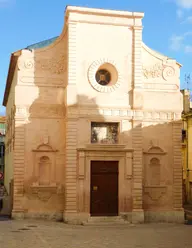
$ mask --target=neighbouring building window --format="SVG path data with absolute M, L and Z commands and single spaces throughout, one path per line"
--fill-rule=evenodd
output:
M 108 123 L 92 122 L 91 125 L 91 143 L 95 143 L 110 144 L 114 144 L 118 142 L 118 123 Z

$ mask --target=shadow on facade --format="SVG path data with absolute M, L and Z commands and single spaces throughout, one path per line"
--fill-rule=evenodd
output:
M 70 95 L 67 95 L 67 90 L 62 87 L 54 87 L 54 80 L 52 80 L 53 86 L 42 86 L 35 82 L 39 92 L 38 97 L 28 109 L 29 113 L 28 118 L 16 115 L 16 119 L 14 150 L 14 185 L 13 208 L 13 217 L 21 216 L 40 218 L 63 219 L 63 214 L 85 213 L 89 210 L 90 197 L 86 195 L 89 190 L 90 182 L 87 181 L 88 166 L 86 158 L 109 160 L 116 159 L 123 153 L 124 162 L 120 164 L 124 169 L 119 168 L 122 176 L 119 180 L 120 199 L 119 210 L 122 214 L 145 210 L 147 212 L 154 212 L 159 211 L 167 213 L 182 210 L 182 175 L 181 152 L 181 122 L 174 122 L 159 124 L 151 124 L 150 120 L 142 123 L 142 116 L 136 118 L 121 116 L 121 111 L 109 107 L 103 108 L 98 106 L 95 99 L 85 95 L 78 95 L 75 99 L 76 103 L 66 107 L 65 99 L 70 99 Z M 98 144 L 97 151 L 90 150 Z M 26 95 L 30 93 L 30 89 L 27 89 Z M 98 156 L 103 153 L 105 150 L 105 155 Z M 83 155 L 83 167 L 81 166 L 82 160 Z M 23 120 L 27 123 L 22 124 Z
M 11 121 L 8 128 L 7 137 L 8 142 L 6 155 L 13 158 L 12 166 L 14 178 L 14 189 L 9 189 L 10 198 L 9 211 L 13 208 L 12 213 L 13 218 L 24 217 L 48 218 L 60 220 L 87 216 L 90 212 L 90 164 L 92 160 L 105 160 L 112 161 L 118 160 L 119 164 L 119 214 L 126 215 L 130 213 L 139 213 L 142 222 L 142 210 L 153 213 L 145 216 L 147 220 L 152 216 L 156 218 L 158 210 L 164 213 L 164 220 L 173 212 L 182 211 L 182 174 L 181 151 L 181 121 L 173 122 L 167 113 L 157 113 L 137 111 L 132 111 L 125 108 L 110 107 L 111 98 L 106 95 L 106 107 L 98 106 L 97 98 L 77 93 L 76 85 L 69 82 L 67 86 L 68 74 L 66 60 L 66 54 L 59 53 L 64 49 L 62 42 L 58 42 L 56 52 L 54 46 L 48 50 L 50 54 L 46 54 L 46 49 L 38 52 L 24 51 L 19 60 L 19 75 L 17 89 L 20 93 L 21 99 L 15 99 L 16 109 L 7 107 L 7 116 Z M 10 175 L 7 187 L 11 179 Z M 60 39 L 65 39 L 62 35 Z M 162 124 L 158 124 L 160 120 Z

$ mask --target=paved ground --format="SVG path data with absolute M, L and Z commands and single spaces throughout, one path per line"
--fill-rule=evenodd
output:
M 72 226 L 61 223 L 32 221 L 0 221 L 0 248 L 103 248 L 107 247 L 114 248 L 192 248 L 192 226 L 185 225 L 165 224 L 147 224 L 131 226 L 124 225 L 112 226 Z

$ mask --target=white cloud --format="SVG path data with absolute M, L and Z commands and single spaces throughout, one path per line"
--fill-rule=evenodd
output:
M 177 4 L 177 5 L 181 7 L 181 8 L 190 9 L 192 8 L 192 0 L 174 0 Z
M 188 16 L 182 23 L 185 23 L 192 24 L 192 16 Z
M 176 12 L 178 18 L 181 19 L 182 18 L 184 13 L 183 12 L 181 9 L 178 9 Z
M 180 35 L 175 35 L 175 34 L 171 36 L 170 41 L 170 49 L 174 51 L 184 51 L 186 53 L 192 53 L 192 46 L 188 45 L 184 45 L 186 44 L 187 37 L 192 36 L 192 31 L 187 31 L 189 32 L 186 32 Z
M 185 53 L 192 53 L 192 46 L 188 45 L 186 45 L 185 48 Z
M 181 49 L 184 38 L 184 36 L 178 35 L 172 35 L 172 37 L 170 39 L 171 44 L 170 45 L 170 49 L 175 51 L 179 51 Z
M 185 32 L 183 36 L 186 37 L 187 36 L 191 36 L 192 35 L 192 31 L 187 31 L 189 32 Z

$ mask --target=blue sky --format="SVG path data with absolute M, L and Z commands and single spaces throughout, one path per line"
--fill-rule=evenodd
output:
M 0 0 L 0 75 L 0 100 L 2 103 L 9 64 L 10 54 L 15 51 L 37 42 L 59 35 L 63 26 L 65 6 L 68 5 L 74 5 L 90 7 L 135 11 L 145 12 L 145 16 L 143 20 L 143 24 L 144 28 L 143 33 L 143 41 L 152 48 L 166 55 L 176 59 L 180 63 L 184 66 L 181 71 L 181 88 L 186 87 L 185 80 L 185 74 L 192 72 L 192 67 L 191 63 L 192 57 L 192 0 L 120 0 L 116 1 L 110 0 L 67 0 L 69 1 L 61 0 Z M 0 107 L 0 113 L 4 112 L 4 107 Z

